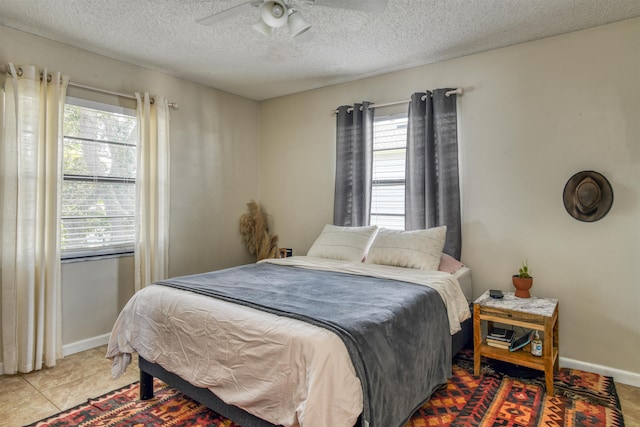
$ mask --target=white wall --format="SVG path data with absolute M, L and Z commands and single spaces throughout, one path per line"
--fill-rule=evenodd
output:
M 98 261 L 89 261 L 62 263 L 62 307 L 63 319 L 62 332 L 63 350 L 65 354 L 69 354 L 91 348 L 104 343 L 118 314 L 124 305 L 134 293 L 133 275 L 134 261 L 132 256 L 103 259 Z
M 260 187 L 262 205 L 273 215 L 274 230 L 280 237 L 280 246 L 294 247 L 294 254 L 305 254 L 324 224 L 332 221 L 335 164 L 335 116 L 329 112 L 338 106 L 365 100 L 380 103 L 408 99 L 412 92 L 441 87 L 463 87 L 466 91 L 459 104 L 460 147 L 463 200 L 463 261 L 472 268 L 475 297 L 491 288 L 513 290 L 510 280 L 525 257 L 534 275 L 533 294 L 560 299 L 560 352 L 563 360 L 596 365 L 621 373 L 640 385 L 640 288 L 635 269 L 640 253 L 640 18 L 605 26 L 349 83 L 265 101 L 261 105 L 261 144 Z M 561 193 L 567 180 L 579 170 L 596 169 L 610 180 L 616 197 L 607 217 L 596 223 L 581 223 L 566 214 Z
M 163 96 L 179 104 L 179 110 L 171 110 L 171 207 L 169 272 L 171 276 L 195 273 L 251 262 L 251 258 L 242 245 L 238 228 L 239 217 L 246 209 L 246 201 L 258 198 L 259 136 L 259 104 L 251 100 L 114 60 L 5 27 L 0 26 L 0 63 L 32 64 L 63 72 L 71 77 L 71 81 L 114 91 L 132 94 L 137 90 Z M 133 291 L 133 262 L 131 256 L 126 258 L 65 264 L 62 269 L 63 345 L 73 347 L 76 342 L 109 333 L 118 313 Z

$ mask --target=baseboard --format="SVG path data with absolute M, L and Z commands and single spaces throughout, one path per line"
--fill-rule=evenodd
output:
M 616 382 L 629 385 L 636 387 L 640 387 L 640 374 L 609 367 L 576 360 L 562 357 L 560 357 L 560 366 L 575 369 L 596 373 L 602 375 L 613 377 Z
M 110 333 L 108 333 L 103 335 L 90 338 L 64 345 L 62 348 L 63 356 L 66 356 L 108 344 Z
M 90 338 L 72 343 L 68 344 L 62 346 L 62 350 L 63 356 L 67 356 L 104 345 L 108 344 L 110 333 L 108 333 L 103 335 Z M 4 375 L 4 366 L 3 362 L 0 362 L 0 375 Z

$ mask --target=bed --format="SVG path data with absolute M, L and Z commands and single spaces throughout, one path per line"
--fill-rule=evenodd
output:
M 141 398 L 146 399 L 153 396 L 153 377 L 161 379 L 243 427 L 280 425 L 289 426 L 400 426 L 451 374 L 451 357 L 470 337 L 468 299 L 459 282 L 469 283 L 470 271 L 463 267 L 454 274 L 439 271 L 376 263 L 382 259 L 376 254 L 378 228 L 367 234 L 360 228 L 339 229 L 339 235 L 347 234 L 348 245 L 326 245 L 326 226 L 307 256 L 265 261 L 256 264 L 167 280 L 147 287 L 135 295 L 118 317 L 111 336 L 107 356 L 113 359 L 112 371 L 115 377 L 124 372 L 133 352 L 138 352 L 141 377 Z M 345 253 L 353 250 L 354 230 L 364 240 L 350 256 Z

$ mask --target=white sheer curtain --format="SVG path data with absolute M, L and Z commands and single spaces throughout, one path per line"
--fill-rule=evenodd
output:
M 10 75 L 5 75 L 0 106 L 0 169 L 1 214 L 0 229 L 2 240 L 1 260 L 2 310 L 2 337 L 4 374 L 28 372 L 55 365 L 57 359 L 62 357 L 61 345 L 60 246 L 60 207 L 59 198 L 62 176 L 62 129 L 66 91 L 69 79 L 58 72 L 52 73 L 34 66 L 14 66 L 10 64 Z
M 153 99 L 146 93 L 136 93 L 139 130 L 139 139 L 136 181 L 136 208 L 135 273 L 135 289 L 138 290 L 149 284 L 167 277 L 168 271 L 169 195 L 169 109 L 167 99 L 160 97 Z

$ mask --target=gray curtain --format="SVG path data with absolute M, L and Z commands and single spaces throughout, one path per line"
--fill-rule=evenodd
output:
M 453 89 L 438 89 L 431 91 L 412 94 L 409 105 L 406 158 L 405 230 L 422 229 L 447 225 L 447 235 L 444 252 L 460 260 L 461 246 L 461 224 L 457 133 L 456 94 L 446 97 L 445 92 Z
M 371 197 L 373 134 L 373 110 L 368 108 L 370 104 L 369 101 L 351 106 L 342 106 L 338 108 L 337 117 L 336 148 L 336 167 L 334 205 L 334 225 L 343 226 L 363 226 L 369 224 Z

